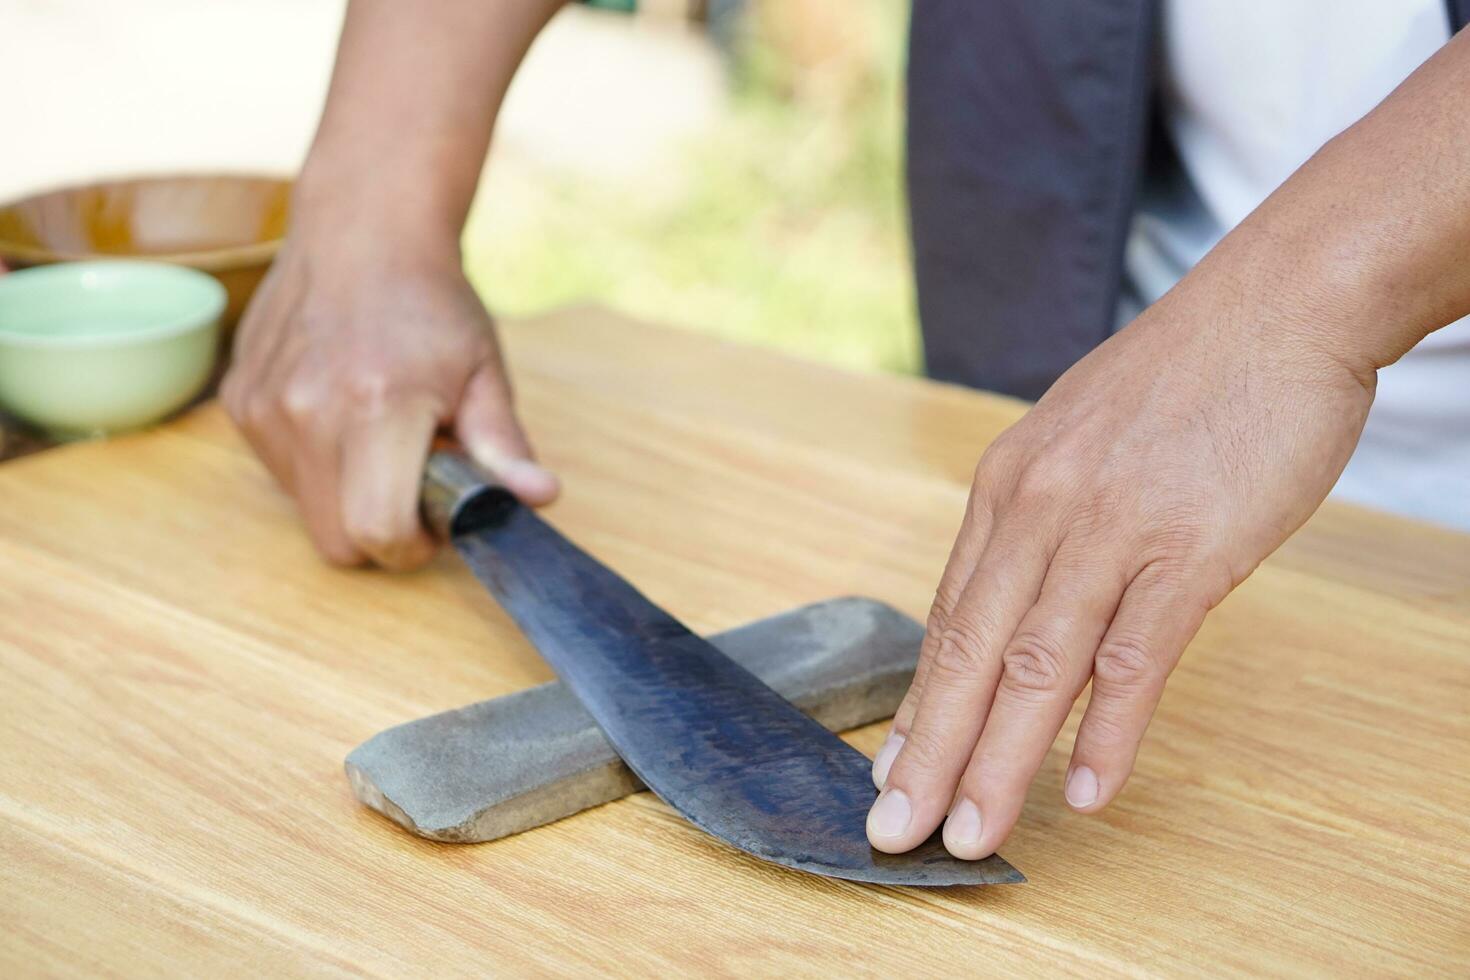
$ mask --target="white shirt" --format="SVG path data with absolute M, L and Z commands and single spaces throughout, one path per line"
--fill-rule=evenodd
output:
M 1178 179 L 1150 185 L 1142 193 L 1125 263 L 1134 302 L 1152 303 L 1326 141 L 1361 118 L 1450 38 L 1445 0 L 1338 0 L 1330 4 L 1300 0 L 1166 0 L 1163 10 L 1161 73 L 1164 119 L 1183 167 Z M 1469 317 L 1430 335 L 1397 363 L 1380 371 L 1376 397 L 1360 444 L 1333 492 L 1342 498 L 1470 530 L 1470 321 Z

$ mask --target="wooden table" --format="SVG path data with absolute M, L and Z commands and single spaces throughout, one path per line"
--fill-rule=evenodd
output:
M 1470 972 L 1470 538 L 1332 505 L 1211 615 L 1169 686 L 1127 792 L 1101 817 L 1076 816 L 1063 806 L 1060 782 L 1077 715 L 1049 758 L 1005 854 L 1031 878 L 1028 885 L 938 892 L 857 886 L 764 865 L 704 838 L 647 793 L 487 846 L 436 845 L 416 839 L 354 802 L 340 765 L 352 746 L 392 724 L 548 680 L 550 672 L 464 571 L 446 556 L 413 576 L 329 569 L 314 558 L 291 509 L 215 407 L 206 407 L 149 434 L 51 451 L 0 466 L 0 972 L 445 974 L 466 972 L 936 975 L 1008 972 Z M 922 617 L 960 515 L 976 456 L 1023 409 L 1019 403 L 911 379 L 850 375 L 584 310 L 507 328 L 523 409 L 539 448 L 568 484 L 550 518 L 697 628 L 715 630 L 838 593 L 868 593 Z M 850 736 L 871 754 L 883 726 Z

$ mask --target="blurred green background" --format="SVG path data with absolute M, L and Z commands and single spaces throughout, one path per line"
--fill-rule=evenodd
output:
M 901 86 L 908 11 L 907 0 L 638 0 L 633 14 L 572 3 L 558 13 L 532 47 L 503 109 L 464 244 L 471 276 L 495 312 L 524 316 L 567 303 L 597 301 L 643 318 L 861 369 L 914 371 L 919 361 L 901 186 Z M 14 5 L 2 16 L 0 74 L 18 92 L 37 77 L 46 79 L 44 96 L 9 101 L 0 199 L 126 175 L 233 172 L 291 174 L 307 154 L 326 92 L 346 0 L 130 1 L 48 0 Z
M 591 180 L 582 168 L 522 167 L 503 179 L 486 178 L 465 236 L 467 266 L 472 279 L 498 315 L 525 315 L 568 303 L 593 300 L 645 319 L 773 347 L 850 368 L 914 372 L 920 361 L 901 188 L 902 72 L 908 8 L 902 0 L 756 0 L 726 27 L 719 49 L 725 91 L 718 111 L 629 179 Z M 682 80 L 673 72 L 663 84 L 678 87 Z M 581 15 L 619 19 L 615 13 Z

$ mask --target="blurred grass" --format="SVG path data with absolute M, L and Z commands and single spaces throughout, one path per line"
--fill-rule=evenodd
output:
M 915 372 L 920 363 L 901 187 L 901 72 L 907 5 L 899 0 L 845 0 L 844 14 L 863 19 L 858 36 L 868 40 L 855 65 L 804 67 L 793 63 L 781 46 L 764 37 L 753 17 L 732 59 L 730 108 L 712 131 L 681 151 L 678 161 L 644 193 L 622 193 L 592 181 L 546 176 L 518 187 L 520 220 L 499 222 L 475 215 L 466 238 L 467 267 L 472 280 L 501 315 L 523 315 L 572 302 L 595 300 L 641 318 L 776 348 L 849 368 Z

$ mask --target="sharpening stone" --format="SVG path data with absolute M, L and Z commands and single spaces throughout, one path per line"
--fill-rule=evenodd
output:
M 421 837 L 448 842 L 483 842 L 527 830 L 644 789 L 613 751 L 590 716 L 561 682 L 550 683 L 386 729 L 352 751 L 344 762 L 347 776 L 360 801 Z M 914 620 L 875 600 L 847 597 L 810 605 L 713 636 L 710 642 L 831 731 L 843 731 L 893 715 L 913 674 L 924 629 Z

